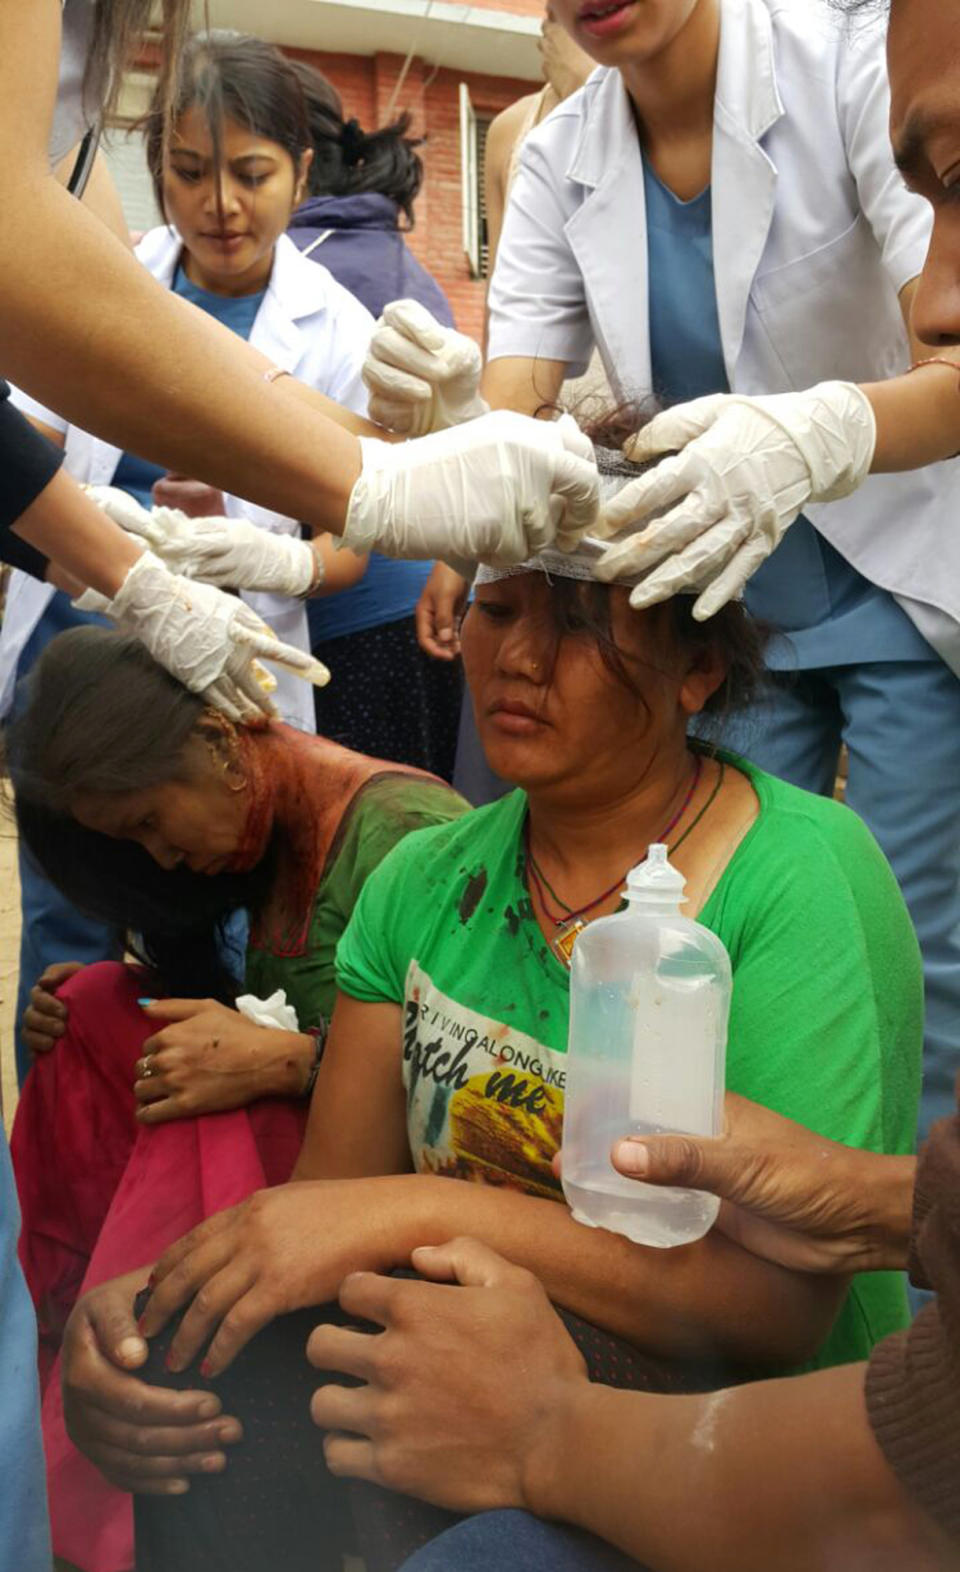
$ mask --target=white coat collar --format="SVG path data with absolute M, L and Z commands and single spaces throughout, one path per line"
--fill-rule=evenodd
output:
M 757 143 L 785 112 L 777 85 L 772 23 L 764 0 L 722 0 L 717 85 L 715 95 L 715 121 L 719 127 Z M 582 114 L 580 131 L 566 175 L 568 179 L 586 187 L 597 188 L 607 175 L 617 178 L 618 153 L 636 137 L 632 106 L 621 74 L 612 68 L 597 68 L 582 89 Z
M 711 172 L 714 264 L 718 310 L 725 361 L 731 380 L 742 343 L 750 290 L 767 241 L 775 207 L 777 172 L 760 141 L 785 112 L 777 86 L 773 25 L 765 0 L 721 0 L 721 31 L 714 116 L 714 140 Z M 588 189 L 585 200 L 565 228 L 585 276 L 591 279 L 591 304 L 608 366 L 630 368 L 617 389 L 625 397 L 648 393 L 651 384 L 648 323 L 626 322 L 624 301 L 646 299 L 648 285 L 643 174 L 631 101 L 619 71 L 600 68 L 580 90 L 580 128 L 566 174 L 568 180 Z M 618 246 L 610 248 L 611 235 L 617 235 Z
M 271 277 L 250 337 L 250 344 L 269 354 L 285 370 L 294 370 L 305 351 L 305 340 L 297 324 L 330 308 L 330 276 L 325 268 L 303 256 L 286 234 L 278 240 Z M 172 287 L 183 243 L 177 231 L 170 226 L 161 226 L 148 232 L 138 245 L 136 254 L 158 282 L 168 288 Z

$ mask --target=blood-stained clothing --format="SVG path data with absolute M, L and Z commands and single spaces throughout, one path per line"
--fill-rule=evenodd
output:
M 411 1152 L 416 1170 L 506 1186 L 563 1200 L 550 1166 L 561 1139 L 568 1015 L 568 974 L 540 932 L 525 886 L 523 836 L 527 797 L 517 792 L 456 822 L 408 836 L 368 879 L 337 951 L 337 981 L 342 992 L 366 1002 L 395 1001 L 403 1010 L 403 1068 Z M 737 760 L 758 793 L 759 813 L 699 915 L 730 951 L 734 975 L 727 1085 L 835 1139 L 883 1152 L 910 1151 L 917 1109 L 922 1021 L 922 982 L 918 949 L 902 899 L 886 861 L 860 819 L 837 803 L 804 793 Z M 903 1280 L 897 1273 L 858 1277 L 816 1362 L 821 1365 L 865 1357 L 878 1338 L 908 1322 Z

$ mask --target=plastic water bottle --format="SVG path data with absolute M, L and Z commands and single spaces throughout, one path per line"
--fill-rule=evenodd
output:
M 721 1131 L 731 970 L 726 948 L 707 928 L 679 914 L 686 880 L 668 861 L 666 845 L 652 844 L 646 860 L 628 873 L 626 910 L 594 922 L 577 937 L 571 964 L 570 1015 L 563 1135 L 563 1189 L 575 1220 L 623 1233 L 636 1242 L 657 1247 L 677 1246 L 705 1235 L 719 1211 L 719 1199 L 703 1191 L 655 1186 L 620 1176 L 611 1164 L 612 1143 L 629 1134 L 687 1133 L 714 1136 Z

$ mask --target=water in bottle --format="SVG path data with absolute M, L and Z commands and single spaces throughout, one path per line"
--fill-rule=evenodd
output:
M 563 1190 L 576 1220 L 622 1233 L 639 1243 L 663 1247 L 687 1243 L 706 1234 L 716 1217 L 720 1202 L 706 1192 L 650 1185 L 618 1175 L 609 1158 L 614 1141 L 631 1134 L 686 1133 L 714 1136 L 721 1130 L 731 973 L 728 952 L 712 932 L 680 913 L 685 879 L 668 861 L 666 845 L 653 844 L 645 861 L 627 875 L 627 909 L 593 923 L 577 937 L 571 964 L 570 1014 L 563 1136 Z

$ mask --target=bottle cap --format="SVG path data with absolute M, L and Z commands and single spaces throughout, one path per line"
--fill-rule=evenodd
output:
M 654 843 L 649 846 L 646 859 L 628 872 L 626 884 L 628 899 L 633 902 L 675 909 L 685 900 L 684 893 L 686 881 L 682 874 L 668 862 L 668 845 L 661 843 Z

